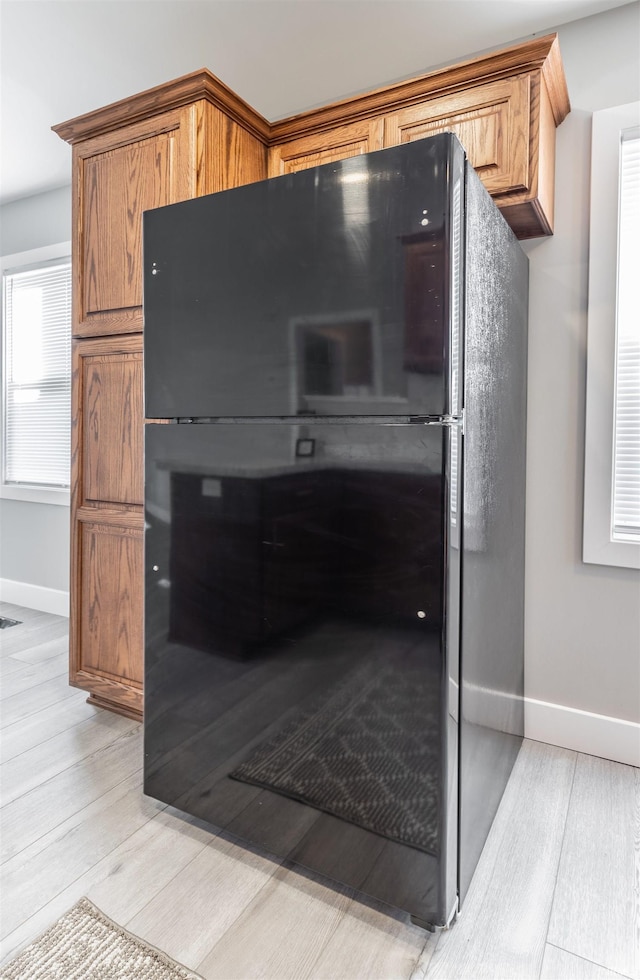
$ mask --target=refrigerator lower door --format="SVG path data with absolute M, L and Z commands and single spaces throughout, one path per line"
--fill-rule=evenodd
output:
M 435 924 L 444 924 L 452 908 L 447 877 L 454 878 L 457 825 L 457 713 L 450 705 L 452 659 L 457 663 L 457 583 L 451 580 L 449 554 L 455 547 L 451 531 L 449 427 L 436 424 L 231 423 L 146 426 L 146 544 L 145 792 L 252 843 Z

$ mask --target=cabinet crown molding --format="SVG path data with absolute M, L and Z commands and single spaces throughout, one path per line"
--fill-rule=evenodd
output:
M 452 93 L 491 81 L 529 72 L 542 72 L 548 91 L 556 127 L 560 124 L 570 111 L 570 102 L 560 52 L 558 36 L 554 33 L 452 65 L 380 87 L 364 93 L 283 119 L 271 125 L 271 145 L 303 135 L 310 130 L 319 131 L 339 123 L 347 123 L 382 112 L 392 112 L 428 98 Z
M 523 72 L 541 71 L 545 81 L 556 126 L 560 124 L 571 109 L 561 58 L 557 34 L 551 34 L 366 92 L 271 123 L 206 68 L 201 69 L 127 98 L 53 126 L 53 131 L 67 142 L 73 144 L 201 99 L 214 105 L 268 146 L 314 131 L 320 131 L 338 123 L 346 123 L 385 111 L 389 112 L 431 96 L 440 95 Z
M 213 104 L 228 116 L 264 142 L 268 142 L 271 128 L 269 122 L 205 67 L 189 74 L 53 126 L 53 131 L 68 143 L 74 144 L 89 138 L 116 130 L 123 126 L 146 120 L 155 115 L 203 100 Z

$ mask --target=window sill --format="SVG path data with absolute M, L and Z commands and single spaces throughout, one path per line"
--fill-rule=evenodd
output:
M 0 485 L 0 500 L 7 499 L 44 504 L 49 504 L 69 507 L 70 503 L 70 491 L 67 489 L 60 489 L 20 486 Z

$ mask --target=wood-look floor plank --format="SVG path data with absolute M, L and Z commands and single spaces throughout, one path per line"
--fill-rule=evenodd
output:
M 439 934 L 428 934 L 427 940 L 418 960 L 411 975 L 410 980 L 425 980 L 428 974 L 428 970 L 432 960 L 434 951 L 437 946 Z
M 60 773 L 2 808 L 0 815 L 2 860 L 5 861 L 25 848 L 32 842 L 64 822 L 68 817 L 100 797 L 142 767 L 141 732 L 135 731 L 123 734 L 110 745 Z
M 546 945 L 540 980 L 628 980 L 621 974 L 608 970 L 601 966 L 550 944 Z
M 441 934 L 427 973 L 427 980 L 438 978 L 462 980 L 509 980 L 538 978 L 541 969 L 554 886 L 560 855 L 576 761 L 576 753 L 525 740 L 465 900 L 460 917 L 452 929 Z
M 46 707 L 66 699 L 79 697 L 77 690 L 69 686 L 68 677 L 64 674 L 37 684 L 26 690 L 5 699 L 2 704 L 2 710 L 0 716 L 0 727 L 3 729 L 22 720 Z
M 119 726 L 132 724 L 85 703 L 85 693 L 53 683 L 29 665 L 46 664 L 66 649 L 66 619 L 3 603 L 1 614 L 24 621 L 19 634 L 0 630 L 1 670 L 16 686 L 4 703 L 13 713 L 2 732 L 2 759 L 16 761 L 0 770 L 16 798 L 5 807 L 5 825 L 10 831 L 12 855 L 3 866 L 1 915 L 4 961 L 46 928 L 85 894 L 112 917 L 196 970 L 204 962 L 207 977 L 291 976 L 316 980 L 406 978 L 414 980 L 523 977 L 547 980 L 622 980 L 609 963 L 550 944 L 543 919 L 551 910 L 563 809 L 569 812 L 552 920 L 555 929 L 574 898 L 576 916 L 583 915 L 582 888 L 602 876 L 605 861 L 610 879 L 598 907 L 588 899 L 586 929 L 593 934 L 609 931 L 604 943 L 619 943 L 625 962 L 635 963 L 636 933 L 620 926 L 629 908 L 628 869 L 639 838 L 616 829 L 623 809 L 633 825 L 628 781 L 605 767 L 581 759 L 569 810 L 567 804 L 574 755 L 549 746 L 526 742 L 459 919 L 450 931 L 434 938 L 411 926 L 403 915 L 330 888 L 326 882 L 281 866 L 267 855 L 241 848 L 227 837 L 213 837 L 210 827 L 142 797 L 140 732 L 122 739 Z M 582 854 L 573 841 L 582 834 L 592 841 L 590 854 Z M 266 959 L 260 964 L 260 937 L 265 937 Z M 610 911 L 615 927 L 604 924 L 601 913 Z M 301 877 L 309 894 L 299 894 Z M 103 747 L 78 759 L 97 744 Z M 29 676 L 29 686 L 16 679 Z
M 60 636 L 51 638 L 47 633 L 47 637 L 44 641 L 21 650 L 14 654 L 2 658 L 3 666 L 7 661 L 24 666 L 45 662 L 58 654 L 68 655 L 69 650 L 68 629 L 60 630 Z
M 2 656 L 0 659 L 0 690 L 1 692 L 3 682 L 12 674 L 24 670 L 27 665 L 24 661 L 7 656 Z
M 194 970 L 211 949 L 269 880 L 278 866 L 276 862 L 263 854 L 247 850 L 222 837 L 214 837 L 210 843 L 163 889 L 136 915 L 125 923 L 126 927 Z
M 207 845 L 212 835 L 197 822 L 180 818 L 170 807 L 158 812 L 105 857 L 99 860 L 44 905 L 40 903 L 36 912 L 3 939 L 1 956 L 4 961 L 13 955 L 53 923 L 82 897 L 86 896 L 115 921 L 123 922 L 135 915 L 143 906 Z M 118 803 L 112 800 L 111 807 L 120 812 Z M 43 854 L 42 859 L 46 862 L 49 855 Z
M 98 800 L 89 812 L 79 811 L 73 825 L 57 836 L 52 834 L 46 847 L 39 850 L 33 849 L 22 852 L 2 866 L 1 877 L 4 894 L 12 897 L 2 912 L 2 934 L 10 933 L 39 909 L 108 854 L 164 808 L 162 804 L 143 796 L 140 790 L 139 775 L 125 780 Z
M 59 653 L 43 662 L 34 664 L 23 663 L 21 670 L 12 672 L 9 676 L 3 677 L 0 687 L 0 700 L 5 700 L 49 679 L 61 677 L 68 678 L 68 656 L 64 653 Z
M 89 718 L 0 765 L 0 783 L 2 804 L 5 805 L 108 745 L 116 738 L 139 728 L 138 722 L 104 711 L 98 718 Z
M 422 967 L 424 974 L 435 947 L 435 938 L 410 922 L 407 916 L 374 902 L 365 904 L 356 898 L 350 904 L 338 926 L 324 948 L 310 974 L 311 980 L 351 980 L 355 977 L 365 977 L 369 980 L 407 980 L 415 977 L 418 964 Z
M 579 755 L 549 928 L 548 942 L 613 971 L 635 978 L 640 976 L 640 770 L 591 756 Z
M 84 721 L 107 713 L 86 702 L 86 692 L 74 690 L 71 697 L 62 699 L 3 729 L 0 739 L 0 757 L 3 763 L 17 756 Z
M 20 624 L 0 631 L 2 638 L 0 642 L 2 656 L 13 656 L 19 659 L 26 653 L 30 652 L 41 644 L 68 635 L 68 619 L 44 613 L 38 613 L 34 611 L 23 610 L 10 617 L 22 620 Z
M 197 966 L 198 972 L 208 980 L 227 980 L 231 975 L 247 979 L 259 977 L 265 980 L 305 980 L 312 975 L 314 965 L 342 919 L 354 892 L 342 886 L 329 887 L 321 878 L 281 867 L 250 902 L 209 953 Z

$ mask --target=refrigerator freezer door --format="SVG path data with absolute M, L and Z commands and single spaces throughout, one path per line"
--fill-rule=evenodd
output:
M 319 416 L 436 416 L 457 414 L 459 402 L 455 392 L 461 361 L 451 346 L 451 332 L 461 344 L 460 308 L 462 205 L 464 152 L 453 134 L 445 134 L 151 211 L 144 214 L 145 397 L 147 418 L 189 418 Z
M 145 792 L 260 846 L 433 923 L 443 924 L 449 912 L 445 878 L 449 846 L 457 828 L 454 793 L 457 781 L 455 711 L 448 711 L 450 661 L 458 652 L 447 645 L 458 585 L 451 577 L 447 549 L 451 547 L 448 459 L 449 426 L 321 423 L 315 425 L 242 423 L 147 425 L 145 727 Z

